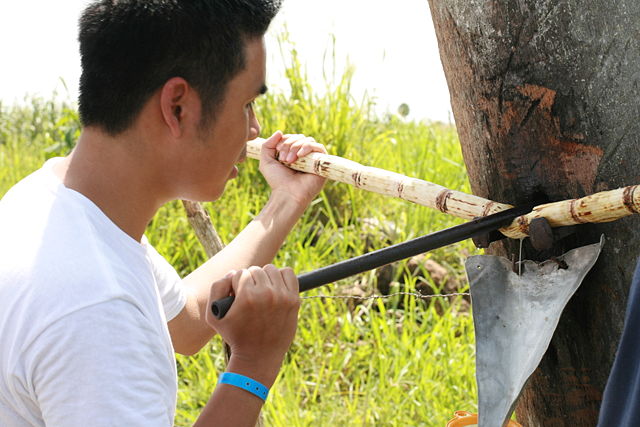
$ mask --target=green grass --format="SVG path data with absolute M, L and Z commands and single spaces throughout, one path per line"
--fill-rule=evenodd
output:
M 301 309 L 298 333 L 263 413 L 267 426 L 397 426 L 444 426 L 455 410 L 476 410 L 476 395 L 473 326 L 471 317 L 454 301 L 443 299 L 430 302 L 406 296 L 357 304 L 335 299 L 305 299 Z M 323 97 L 316 94 L 306 80 L 294 54 L 288 72 L 291 94 L 270 94 L 259 101 L 257 107 L 265 136 L 278 129 L 291 133 L 305 133 L 326 144 L 330 152 L 363 163 L 431 181 L 453 189 L 470 191 L 454 128 L 440 124 L 407 122 L 398 117 L 372 118 L 371 100 L 354 100 L 349 94 L 352 71 L 347 71 Z M 300 273 L 378 248 L 460 223 L 451 217 L 420 206 L 361 191 L 342 184 L 328 183 L 288 238 L 274 264 L 292 267 Z M 71 105 L 55 100 L 32 99 L 21 107 L 0 106 L 0 196 L 17 181 L 36 169 L 49 157 L 68 153 L 79 133 L 77 114 Z M 243 164 L 238 178 L 229 184 L 223 198 L 206 206 L 223 241 L 228 242 L 257 214 L 269 195 L 267 185 L 259 174 L 257 162 L 250 160 Z M 215 387 L 217 375 L 225 368 L 220 341 L 216 338 L 195 357 L 178 356 L 179 390 L 176 426 L 185 426 L 193 422 Z M 162 207 L 147 229 L 148 238 L 183 276 L 203 262 L 205 255 L 189 226 L 179 202 Z M 462 262 L 473 249 L 468 241 L 428 254 L 448 269 L 451 277 L 465 284 Z M 309 294 L 342 294 L 357 281 L 367 293 L 376 293 L 376 274 L 367 273 Z M 403 261 L 393 268 L 394 289 L 413 291 L 417 282 L 430 281 L 429 275 L 410 275 Z M 366 226 L 374 219 L 381 227 Z

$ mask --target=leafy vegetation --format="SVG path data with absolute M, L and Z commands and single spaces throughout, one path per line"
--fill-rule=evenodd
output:
M 302 304 L 298 334 L 263 412 L 266 426 L 344 426 L 443 426 L 456 410 L 476 410 L 473 323 L 461 299 L 422 300 L 408 295 L 357 303 L 348 299 L 306 298 Z M 348 70 L 324 95 L 318 95 L 307 82 L 294 54 L 287 74 L 291 87 L 288 94 L 269 94 L 258 101 L 257 108 L 265 136 L 278 129 L 291 133 L 307 133 L 327 145 L 329 152 L 366 164 L 435 182 L 453 189 L 470 191 L 454 128 L 442 124 L 409 122 L 393 115 L 380 120 L 371 115 L 372 100 L 354 100 L 349 93 L 352 71 Z M 292 267 L 300 273 L 456 224 L 460 221 L 420 206 L 360 191 L 343 184 L 329 183 L 288 238 L 274 264 Z M 48 157 L 68 153 L 80 133 L 75 107 L 65 102 L 32 98 L 25 106 L 0 106 L 0 197 L 19 179 L 41 166 Z M 222 199 L 206 204 L 218 233 L 227 243 L 258 213 L 268 196 L 268 188 L 258 171 L 258 163 L 250 160 L 243 164 L 238 178 L 229 184 Z M 218 373 L 225 369 L 220 340 L 216 338 L 195 357 L 178 356 L 179 390 L 176 426 L 191 424 L 214 389 Z M 162 207 L 147 229 L 148 238 L 183 276 L 205 260 L 205 255 L 189 226 L 179 202 Z M 405 260 L 394 265 L 386 282 L 390 290 L 414 291 L 426 283 L 439 292 L 446 282 L 433 280 L 425 269 L 411 270 Z M 446 268 L 450 282 L 466 283 L 461 262 L 474 250 L 467 241 L 426 255 Z M 312 292 L 308 296 L 346 294 L 356 285 L 362 295 L 378 293 L 380 274 L 370 272 Z

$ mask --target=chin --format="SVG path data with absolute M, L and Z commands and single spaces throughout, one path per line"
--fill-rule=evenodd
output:
M 204 191 L 192 191 L 187 194 L 180 197 L 182 199 L 195 202 L 210 202 L 214 201 L 218 199 L 223 195 L 224 189 L 224 185 L 221 187 L 211 188 Z

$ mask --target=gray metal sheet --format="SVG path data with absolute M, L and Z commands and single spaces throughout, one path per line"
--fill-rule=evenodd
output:
M 478 387 L 478 410 L 480 427 L 492 427 L 501 426 L 508 421 L 526 381 L 537 367 L 549 344 L 565 306 L 597 259 L 605 240 L 603 235 L 599 243 L 574 249 L 558 258 L 568 265 L 568 269 L 560 269 L 555 261 L 546 261 L 539 264 L 532 261 L 523 261 L 522 276 L 512 272 L 512 262 L 502 257 L 484 255 L 468 257 L 465 266 L 470 284 L 476 341 L 476 376 Z

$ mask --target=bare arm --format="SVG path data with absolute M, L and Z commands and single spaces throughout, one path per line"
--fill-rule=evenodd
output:
M 229 295 L 232 286 L 237 299 L 223 320 L 216 319 L 208 312 L 205 317 L 209 325 L 219 331 L 232 350 L 232 355 L 226 371 L 249 377 L 270 388 L 275 380 L 286 352 L 295 335 L 298 311 L 300 304 L 297 279 L 291 269 L 278 269 L 272 265 L 268 265 L 263 268 L 253 267 L 247 270 L 238 271 L 215 283 L 211 289 L 207 304 L 225 295 Z M 196 426 L 218 425 L 223 426 L 254 427 L 263 403 L 260 398 L 243 389 L 228 384 L 219 384 L 196 422 Z
M 253 266 L 263 266 L 271 262 L 287 235 L 301 215 L 304 209 L 287 197 L 276 193 L 272 195 L 262 211 L 233 241 L 220 252 L 186 277 L 182 281 L 188 296 L 187 304 L 180 314 L 168 324 L 176 351 L 185 354 L 195 354 L 216 333 L 204 320 L 208 307 L 207 300 L 212 282 L 221 277 L 231 270 L 239 270 Z
M 223 250 L 185 278 L 183 283 L 188 296 L 186 306 L 178 316 L 168 323 L 174 347 L 181 354 L 195 354 L 216 332 L 204 322 L 208 307 L 207 301 L 212 283 L 230 271 L 246 268 L 254 265 L 263 266 L 272 261 L 286 237 L 311 201 L 321 189 L 324 179 L 317 176 L 294 171 L 280 164 L 276 159 L 276 152 L 282 158 L 293 152 L 294 157 L 288 157 L 288 162 L 294 162 L 300 156 L 306 155 L 313 151 L 325 152 L 324 147 L 312 140 L 299 135 L 284 137 L 277 132 L 263 145 L 260 169 L 272 188 L 271 197 L 259 215 Z

